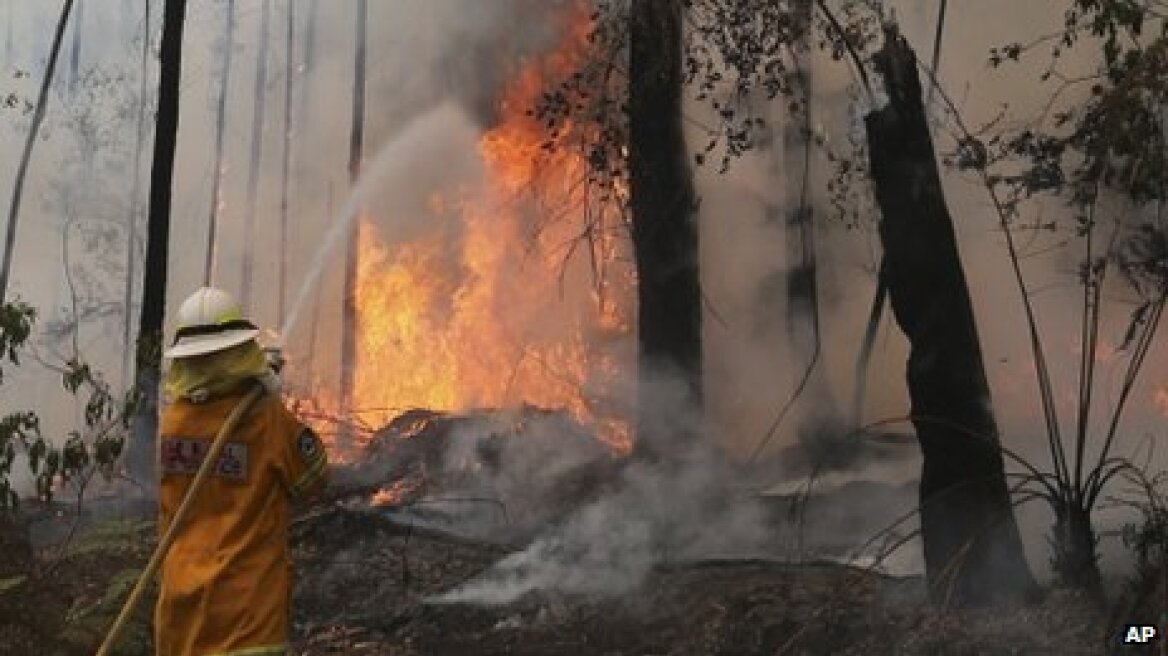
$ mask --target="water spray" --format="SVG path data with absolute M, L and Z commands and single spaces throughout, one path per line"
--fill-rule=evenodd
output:
M 416 169 L 417 164 L 414 151 L 440 137 L 449 137 L 452 132 L 451 126 L 455 126 L 454 134 L 469 135 L 471 122 L 462 110 L 449 105 L 416 118 L 389 141 L 366 164 L 340 210 L 335 216 L 324 239 L 316 250 L 287 314 L 283 319 L 277 334 L 287 340 L 295 328 L 312 291 L 319 281 L 330 256 L 353 230 L 353 224 L 374 188 L 375 183 L 387 180 L 403 179 Z

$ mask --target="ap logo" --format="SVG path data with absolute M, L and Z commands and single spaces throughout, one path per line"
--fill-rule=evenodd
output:
M 1145 644 L 1153 641 L 1157 636 L 1157 628 L 1153 625 L 1133 625 L 1127 626 L 1122 635 L 1122 642 L 1125 644 Z

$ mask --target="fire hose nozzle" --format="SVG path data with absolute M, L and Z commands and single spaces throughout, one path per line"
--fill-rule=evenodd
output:
M 278 346 L 264 346 L 263 350 L 266 362 L 273 372 L 280 374 L 287 360 L 283 355 L 282 348 Z
M 276 374 L 280 374 L 286 363 L 286 359 L 283 355 L 283 341 L 279 333 L 271 329 L 265 329 L 258 340 L 264 353 L 265 359 L 269 368 Z

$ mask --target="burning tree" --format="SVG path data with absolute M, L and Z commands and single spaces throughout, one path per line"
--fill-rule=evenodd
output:
M 527 58 L 501 90 L 485 131 L 462 111 L 447 105 L 402 127 L 383 153 L 369 158 L 362 170 L 370 179 L 388 175 L 385 167 L 408 165 L 393 150 L 424 143 L 432 153 L 446 148 L 461 168 L 443 162 L 442 184 L 418 204 L 388 209 L 364 202 L 353 243 L 351 306 L 355 324 L 352 364 L 352 415 L 357 426 L 374 430 L 412 407 L 449 412 L 525 404 L 562 411 L 593 429 L 617 451 L 629 451 L 632 443 L 627 419 L 631 406 L 622 398 L 631 326 L 633 283 L 624 240 L 627 183 L 621 179 L 601 193 L 587 183 L 590 154 L 579 149 L 582 132 L 555 133 L 530 111 L 546 90 L 575 74 L 588 59 L 590 21 L 582 5 L 551 13 L 556 37 L 544 51 Z M 404 236 L 383 228 L 397 221 L 423 221 L 427 227 Z M 317 393 L 323 415 L 347 404 Z

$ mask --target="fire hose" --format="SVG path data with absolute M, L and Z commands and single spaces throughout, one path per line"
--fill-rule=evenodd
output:
M 234 431 L 241 420 L 264 394 L 265 388 L 259 384 L 255 384 L 245 397 L 235 406 L 220 429 L 198 469 L 185 496 L 175 512 L 169 526 L 152 555 L 144 571 L 140 576 L 101 646 L 95 656 L 108 656 L 122 631 L 141 599 L 148 584 L 153 578 L 174 541 L 196 495 L 212 469 L 212 463 L 216 463 L 229 435 Z

